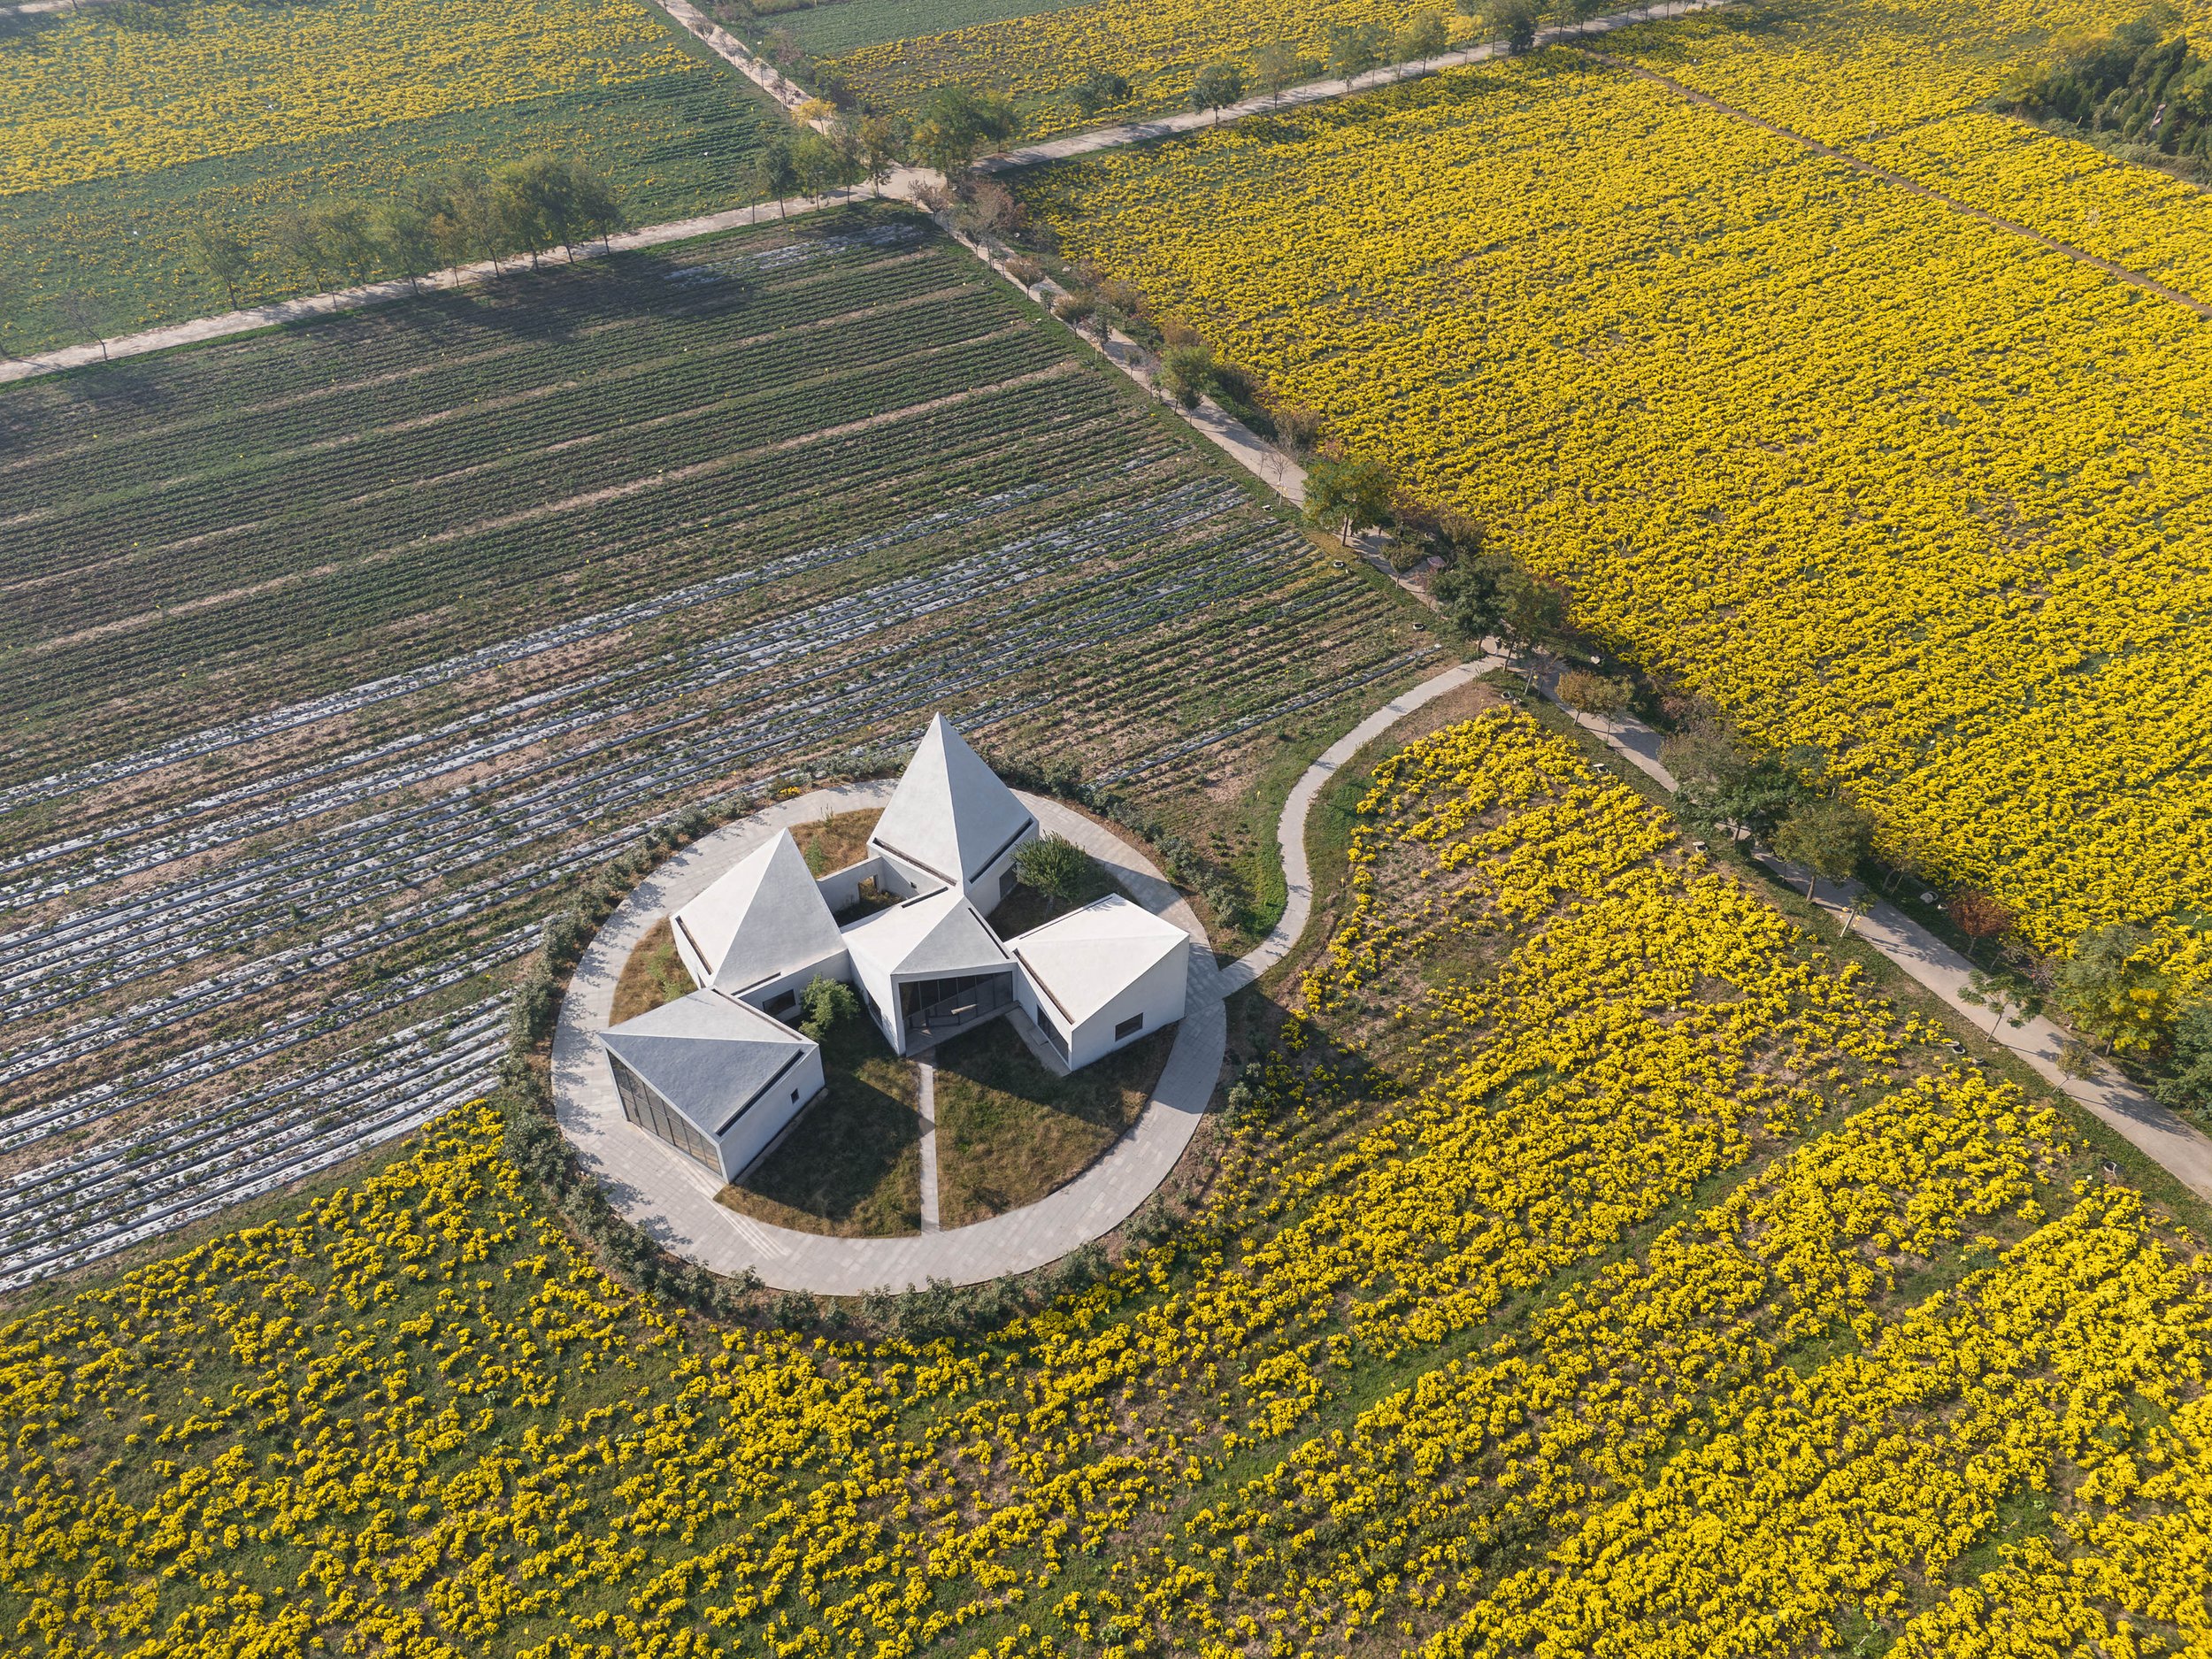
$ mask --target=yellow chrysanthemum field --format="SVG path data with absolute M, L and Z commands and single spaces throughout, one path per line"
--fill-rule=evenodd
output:
M 195 228 L 220 228 L 245 242 L 251 256 L 240 297 L 262 298 L 294 292 L 303 279 L 274 243 L 277 218 L 334 200 L 373 204 L 446 168 L 489 169 L 541 152 L 587 159 L 609 176 L 638 223 L 746 199 L 764 103 L 749 84 L 639 0 L 318 0 L 269 5 L 182 0 L 155 6 L 127 0 L 21 19 L 0 35 L 0 278 L 12 303 L 0 327 L 0 345 L 18 350 L 80 337 L 92 326 L 111 334 L 221 309 L 229 296 L 191 265 L 187 240 Z
M 1390 462 L 1410 493 L 1476 514 L 1515 555 L 1572 586 L 1579 618 L 1646 664 L 1710 695 L 1769 743 L 1817 749 L 1833 778 L 1878 810 L 1886 852 L 2003 899 L 2038 947 L 2063 951 L 2084 929 L 2118 918 L 2162 924 L 2194 977 L 2212 969 L 2194 924 L 2212 914 L 2212 690 L 2202 632 L 2212 582 L 2201 388 L 2212 366 L 2208 209 L 2193 188 L 1970 106 L 2046 34 L 1995 7 L 1930 17 L 1801 2 L 1609 36 L 1606 61 L 1565 48 L 1328 106 L 1070 164 L 1030 180 L 1025 195 L 1071 257 L 1095 259 L 1328 419 L 1349 450 Z
M 0 1511 L 0 1615 L 13 1651 L 42 1654 L 920 1655 L 1810 1653 L 1878 1636 L 1913 1655 L 2056 1652 L 2076 1639 L 2160 1653 L 2206 1639 L 2202 1591 L 2176 1589 L 2212 1542 L 2212 1445 L 2205 1414 L 2212 1299 L 2193 1236 L 2129 1191 L 2108 1187 L 2055 1114 L 1970 1067 L 1671 834 L 1655 811 L 1524 716 L 1494 708 L 1386 758 L 1356 813 L 1339 925 L 1246 1087 L 1215 1194 L 1193 1225 L 1041 1312 L 987 1330 L 873 1339 L 706 1324 L 623 1288 L 583 1255 L 503 1156 L 496 1113 L 462 1110 L 402 1159 L 293 1211 L 58 1300 L 0 1329 L 0 1410 L 10 1502 Z

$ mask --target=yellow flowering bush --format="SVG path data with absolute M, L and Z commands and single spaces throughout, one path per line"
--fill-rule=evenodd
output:
M 490 1108 L 451 1113 L 403 1157 L 271 1220 L 19 1312 L 0 1333 L 0 1639 L 24 1654 L 209 1659 L 280 1653 L 986 1656 L 1269 1652 L 1755 1651 L 1822 1639 L 1848 1613 L 1883 1625 L 1915 1654 L 2058 1651 L 2065 1631 L 2197 1629 L 2160 1571 L 2203 1556 L 2208 1462 L 2200 1390 L 2212 1316 L 2193 1240 L 2125 1193 L 2070 1179 L 2075 1152 L 2053 1113 L 1941 1056 L 1931 1037 L 1671 836 L 1656 813 L 1522 715 L 1492 712 L 1420 740 L 1380 766 L 1359 810 L 1337 922 L 1282 1028 L 1246 1072 L 1213 1192 L 1194 1219 L 1034 1312 L 944 1334 L 798 1334 L 770 1318 L 725 1329 L 638 1294 L 603 1274 L 515 1172 Z M 2052 1525 L 2009 1526 L 2024 1501 Z
M 673 73 L 706 73 L 705 65 L 670 39 L 667 26 L 634 0 L 544 0 L 535 4 L 460 4 L 452 0 L 336 0 L 331 4 L 263 6 L 217 0 L 164 9 L 159 27 L 125 26 L 109 8 L 89 7 L 45 27 L 0 35 L 0 196 L 160 167 L 592 88 L 613 87 Z
M 1046 137 L 1126 116 L 1184 106 L 1197 69 L 1224 58 L 1250 65 L 1252 54 L 1271 44 L 1287 43 L 1319 65 L 1328 60 L 1332 30 L 1377 25 L 1386 33 L 1404 25 L 1409 9 L 1386 0 L 1206 0 L 1165 7 L 1145 0 L 1099 0 L 1094 4 L 865 47 L 832 61 L 859 94 L 883 107 L 916 108 L 932 88 L 949 81 L 1008 92 L 1025 104 L 1025 138 Z M 1132 97 L 1113 110 L 1087 116 L 1063 95 L 1097 71 L 1119 74 L 1131 82 Z M 1478 32 L 1471 19 L 1448 13 L 1446 27 L 1463 43 Z
M 2189 978 L 2212 966 L 2186 926 L 2212 905 L 2212 707 L 2196 618 L 2212 600 L 2211 472 L 2193 434 L 2197 388 L 2212 371 L 2212 342 L 2194 312 L 2032 241 L 1579 55 L 1560 50 L 1051 169 L 1023 189 L 1071 257 L 1094 258 L 1327 419 L 1349 450 L 1386 459 L 1413 493 L 1479 517 L 1514 553 L 1572 586 L 1578 617 L 1649 665 L 1712 695 L 1762 739 L 1822 752 L 1829 776 L 1878 810 L 1884 853 L 1996 895 L 2047 950 L 2116 918 L 2163 925 Z M 2012 152 L 2027 155 L 2019 213 L 2055 229 L 2110 211 L 2110 248 L 2194 280 L 2197 203 L 2164 181 L 2110 183 L 2112 165 L 2078 144 L 1958 111 L 2002 65 L 1987 63 L 1927 103 L 1936 124 L 1873 147 L 1886 162 L 1947 130 L 2006 134 L 1975 152 L 1987 176 L 1962 195 L 1995 206 Z M 1829 5 L 1830 34 L 1866 24 L 1856 56 L 1826 57 L 1787 32 L 1701 19 L 1719 45 L 1674 48 L 1658 67 L 1706 79 L 1716 94 L 1797 120 L 1775 83 L 1817 105 L 1865 59 L 1868 100 L 1913 62 L 1879 6 Z M 1671 25 L 1638 32 L 1623 50 L 1644 57 Z M 1957 68 L 1964 50 L 1934 54 L 1928 75 Z

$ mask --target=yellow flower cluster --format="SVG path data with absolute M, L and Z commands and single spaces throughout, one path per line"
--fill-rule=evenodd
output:
M 1327 419 L 1352 451 L 1386 459 L 1413 492 L 1483 518 L 1510 550 L 1574 588 L 1578 618 L 1717 700 L 1765 740 L 1824 751 L 1831 776 L 1878 810 L 1884 851 L 2005 900 L 2038 946 L 2060 950 L 2091 926 L 2212 912 L 2212 708 L 2197 618 L 2212 607 L 2212 462 L 2195 436 L 2198 389 L 2212 373 L 2212 337 L 2191 311 L 2023 237 L 1586 58 L 1554 51 L 1332 105 L 1064 165 L 1024 187 L 1071 257 L 1094 258 Z M 2130 194 L 2126 241 L 2183 269 L 2196 205 L 2158 234 L 2145 227 L 2180 199 L 2161 185 Z M 2064 219 L 2069 163 L 2026 170 L 2044 219 Z M 2032 133 L 2011 148 L 2040 157 L 2083 147 Z
M 1927 1037 L 1667 835 L 1654 812 L 1522 716 L 1493 713 L 1423 739 L 1382 766 L 1359 814 L 1343 925 L 1263 1066 L 1204 1214 L 1094 1284 L 976 1335 L 855 1341 L 710 1326 L 611 1281 L 522 1188 L 488 1110 L 457 1111 L 405 1157 L 279 1221 L 240 1230 L 0 1326 L 0 1580 L 20 1651 L 219 1659 L 308 1651 L 872 1659 L 1361 1650 L 1729 1651 L 1812 1639 L 1853 1607 L 1905 1632 L 1916 1655 L 2035 1650 L 2023 1632 L 2078 1629 L 2162 1594 L 2149 1620 L 2185 1621 L 2157 1573 L 2202 1554 L 2212 1479 L 2200 1401 L 2212 1310 L 2189 1240 L 2121 1195 L 2059 1184 L 2060 1126 L 2009 1087 L 1922 1066 Z M 1986 1576 L 1941 1578 L 2021 1495 L 2047 1494 L 2070 1547 L 2030 1533 Z M 2062 1493 L 2048 1474 L 2063 1463 L 2093 1477 Z
M 454 0 L 337 0 L 333 4 L 268 6 L 214 0 L 161 9 L 157 22 L 119 22 L 114 8 L 98 6 L 0 36 L 0 196 L 50 188 L 125 172 L 137 172 L 581 89 L 615 86 L 706 67 L 671 39 L 668 27 L 634 0 L 505 0 L 488 5 Z
M 1196 70 L 1223 58 L 1250 64 L 1253 52 L 1274 43 L 1287 43 L 1319 65 L 1327 62 L 1332 30 L 1372 25 L 1386 32 L 1403 27 L 1410 10 L 1390 0 L 1190 0 L 1168 7 L 1146 0 L 1100 0 L 1095 4 L 863 48 L 833 62 L 861 96 L 884 107 L 913 109 L 935 86 L 949 82 L 1008 92 L 1025 104 L 1025 138 L 1047 137 L 1126 115 L 1184 106 Z M 1095 71 L 1119 73 L 1132 83 L 1132 99 L 1112 111 L 1087 116 L 1064 97 L 1068 89 Z M 1472 21 L 1453 13 L 1445 19 L 1455 40 L 1474 33 Z

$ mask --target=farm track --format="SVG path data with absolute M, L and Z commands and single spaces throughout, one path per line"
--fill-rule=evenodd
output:
M 545 915 L 609 858 L 687 806 L 753 795 L 823 764 L 875 765 L 930 708 L 953 706 L 972 730 L 1018 726 L 1027 741 L 1132 779 L 1413 661 L 1389 603 L 1261 511 L 952 255 L 900 224 L 901 236 L 768 233 L 687 266 L 672 334 L 607 330 L 583 366 L 563 342 L 517 345 L 543 318 L 495 319 L 509 339 L 423 341 L 362 318 L 313 337 L 226 346 L 275 363 L 250 376 L 279 413 L 250 435 L 206 420 L 191 386 L 94 411 L 103 437 L 35 480 L 49 516 L 0 528 L 0 557 L 41 601 L 0 655 L 0 703 L 65 713 L 81 763 L 34 774 L 49 726 L 26 726 L 0 795 L 0 1287 L 67 1269 L 351 1156 L 488 1089 L 502 1043 L 503 987 Z M 132 743 L 128 680 L 174 681 L 164 640 L 127 634 L 40 657 L 31 648 L 91 611 L 55 603 L 34 541 L 67 526 L 90 538 L 77 573 L 140 573 L 164 605 L 209 580 L 321 568 L 311 531 L 339 532 L 356 562 L 397 546 L 409 580 L 302 618 L 226 603 L 194 619 L 193 631 L 294 679 L 232 719 L 187 725 L 175 697 Z M 787 446 L 753 476 L 664 486 L 618 523 L 582 511 L 541 519 L 534 538 L 424 549 L 430 518 L 726 459 L 764 432 Z M 760 314 L 803 322 L 816 351 L 860 354 L 831 373 L 780 356 L 783 402 L 725 342 L 758 335 Z M 353 407 L 311 382 L 335 368 L 388 430 L 364 516 L 353 447 L 317 439 Z M 541 285 L 572 336 L 606 269 Z M 174 540 L 217 534 L 180 557 L 119 552 L 174 510 Z M 342 631 L 342 654 L 295 659 L 290 640 Z M 283 434 L 285 463 L 241 471 L 234 460 Z M 479 441 L 460 483 L 447 482 L 460 431 Z M 430 345 L 442 368 L 419 373 L 393 356 Z M 447 588 L 472 560 L 480 590 L 456 598 Z M 168 436 L 136 449 L 133 417 Z M 50 413 L 74 426 L 78 389 Z

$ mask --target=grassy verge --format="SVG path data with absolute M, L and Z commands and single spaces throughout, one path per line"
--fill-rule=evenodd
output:
M 793 836 L 811 871 L 818 878 L 848 867 L 867 856 L 866 841 L 882 815 L 880 810 L 871 809 L 831 815 L 793 829 Z

